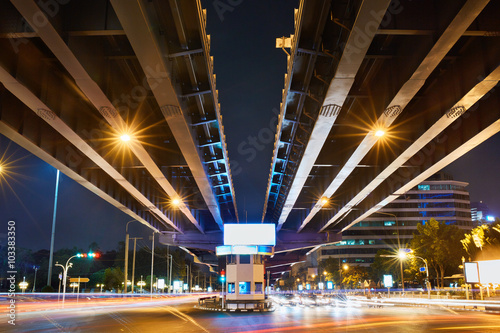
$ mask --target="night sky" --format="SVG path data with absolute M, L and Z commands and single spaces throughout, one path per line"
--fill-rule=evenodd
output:
M 232 1 L 233 6 L 216 8 L 221 1 L 201 1 L 208 13 L 207 33 L 211 35 L 211 53 L 214 57 L 217 86 L 227 141 L 240 220 L 245 222 L 247 210 L 248 222 L 260 222 L 270 168 L 276 123 L 286 70 L 286 54 L 281 50 L 275 48 L 275 38 L 290 35 L 293 31 L 293 13 L 299 2 L 290 0 L 256 1 Z M 3 225 L 10 219 L 16 220 L 17 234 L 17 246 L 35 249 L 49 248 L 54 198 L 56 170 L 7 139 L 0 135 L 0 156 L 9 159 L 15 171 L 8 179 L 8 184 L 2 183 L 0 197 L 0 219 Z M 85 250 L 93 240 L 104 250 L 114 249 L 125 237 L 125 222 L 132 219 L 61 173 L 59 193 L 55 249 L 76 246 Z M 483 200 L 496 216 L 500 216 L 500 178 L 498 174 L 500 163 L 500 133 L 481 145 L 445 169 L 457 180 L 469 182 L 471 201 Z M 138 223 L 131 223 L 129 229 L 131 236 L 141 237 L 149 244 L 150 229 Z M 111 234 L 102 230 L 104 224 L 107 230 L 115 230 Z M 0 237 L 4 239 L 6 230 L 0 230 Z

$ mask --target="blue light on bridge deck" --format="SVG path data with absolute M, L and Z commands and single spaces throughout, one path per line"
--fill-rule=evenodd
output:
M 243 245 L 235 245 L 232 250 L 232 254 L 257 254 L 257 246 Z
M 486 215 L 486 220 L 490 222 L 494 222 L 495 220 L 494 216 L 488 215 L 487 217 Z
M 276 237 L 275 224 L 264 224 L 260 223 L 258 224 L 224 224 L 224 245 L 267 245 L 274 246 L 276 243 Z
M 263 246 L 257 246 L 258 252 L 258 254 L 265 255 L 272 255 L 274 254 L 274 250 L 273 246 L 265 246 L 261 245 Z
M 228 245 L 225 245 L 221 246 L 217 246 L 216 249 L 216 254 L 217 256 L 224 255 L 231 255 L 232 253 L 232 246 Z
M 227 245 L 216 246 L 216 256 L 229 255 L 246 254 L 273 255 L 274 253 L 274 246 L 267 246 L 261 245 L 257 246 L 253 245 L 233 245 L 235 246 Z

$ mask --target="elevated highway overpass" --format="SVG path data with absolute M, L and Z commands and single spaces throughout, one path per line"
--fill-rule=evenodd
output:
M 499 90 L 496 86 L 500 77 L 500 0 L 363 0 L 340 1 L 300 0 L 294 16 L 294 31 L 277 41 L 287 62 L 281 106 L 261 222 L 277 224 L 277 253 L 304 248 L 302 254 L 325 244 L 339 242 L 342 232 L 370 215 L 498 132 L 500 128 Z M 161 242 L 211 252 L 222 243 L 223 223 L 239 223 L 231 171 L 210 46 L 210 37 L 206 32 L 206 11 L 199 0 L 126 0 L 66 1 L 0 0 L 0 132 L 135 219 L 161 233 Z M 277 255 L 275 268 L 282 269 L 286 260 Z M 284 256 L 300 262 L 304 257 Z M 130 141 L 119 140 L 124 135 L 130 135 Z

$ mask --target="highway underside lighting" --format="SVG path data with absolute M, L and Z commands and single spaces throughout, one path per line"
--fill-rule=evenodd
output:
M 131 139 L 130 135 L 126 134 L 123 134 L 120 138 L 123 142 L 127 142 L 131 140 Z
M 386 132 L 382 130 L 378 130 L 375 132 L 375 136 L 380 137 L 382 137 L 385 133 Z

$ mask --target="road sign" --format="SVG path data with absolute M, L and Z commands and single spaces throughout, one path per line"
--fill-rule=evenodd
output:
M 89 282 L 89 278 L 70 278 L 70 283 L 76 282 L 77 283 L 82 283 Z

